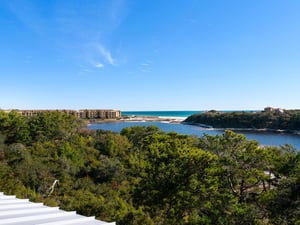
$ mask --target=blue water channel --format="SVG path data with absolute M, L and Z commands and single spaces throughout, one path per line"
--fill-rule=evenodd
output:
M 170 132 L 172 131 L 176 132 L 180 134 L 195 135 L 201 137 L 205 133 L 211 135 L 221 134 L 224 132 L 220 130 L 215 130 L 202 128 L 197 126 L 181 124 L 173 123 L 151 122 L 109 122 L 107 123 L 102 123 L 92 124 L 88 126 L 88 129 L 97 130 L 97 129 L 108 130 L 115 132 L 120 132 L 123 128 L 127 127 L 138 126 L 148 126 L 152 125 L 156 126 L 162 130 L 166 132 Z M 243 134 L 250 140 L 255 140 L 259 142 L 259 144 L 264 145 L 280 146 L 281 145 L 289 144 L 293 146 L 300 151 L 300 136 L 291 134 L 272 133 L 264 132 L 266 133 L 256 132 L 237 132 Z

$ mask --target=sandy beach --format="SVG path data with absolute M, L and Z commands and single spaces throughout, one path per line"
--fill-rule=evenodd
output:
M 186 119 L 186 117 L 165 117 L 147 116 L 131 116 L 129 117 L 124 117 L 119 121 L 134 122 L 154 122 L 171 123 L 180 123 Z

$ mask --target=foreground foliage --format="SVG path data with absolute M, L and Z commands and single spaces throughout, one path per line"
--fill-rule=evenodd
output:
M 257 142 L 248 140 L 242 135 L 227 131 L 222 135 L 213 136 L 207 135 L 201 138 L 173 133 L 166 133 L 153 126 L 124 128 L 119 134 L 106 131 L 92 131 L 81 128 L 81 123 L 73 117 L 59 112 L 44 113 L 32 118 L 21 117 L 17 112 L 5 113 L 0 111 L 0 190 L 8 194 L 13 194 L 36 201 L 42 201 L 51 206 L 58 206 L 66 210 L 75 210 L 79 213 L 89 216 L 94 215 L 101 220 L 115 221 L 119 224 L 228 224 L 300 224 L 300 201 L 299 154 L 292 146 L 272 147 L 260 147 Z

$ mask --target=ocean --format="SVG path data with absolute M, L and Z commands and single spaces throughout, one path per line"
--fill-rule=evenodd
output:
M 146 116 L 163 117 L 187 117 L 191 115 L 196 114 L 202 113 L 205 111 L 125 111 L 123 112 L 122 110 L 122 115 L 127 116 Z
M 197 111 L 122 111 L 122 115 L 127 116 L 145 116 L 164 117 L 185 117 L 185 118 L 194 114 L 200 114 L 206 111 L 202 110 L 199 110 Z M 240 111 L 251 112 L 255 112 L 258 110 L 220 110 L 220 112 L 227 112 Z

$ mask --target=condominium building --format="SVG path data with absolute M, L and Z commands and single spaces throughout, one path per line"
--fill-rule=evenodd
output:
M 114 119 L 121 118 L 121 111 L 119 110 L 108 110 L 90 109 L 86 109 L 84 110 L 80 110 L 76 112 L 76 116 L 77 118 L 90 119 Z
M 74 110 L 67 110 L 63 109 L 65 110 L 15 110 L 18 112 L 23 116 L 28 117 L 36 116 L 37 115 L 44 112 L 62 112 L 67 114 L 76 116 L 77 118 L 86 119 L 116 119 L 121 118 L 121 111 L 119 110 L 105 109 L 92 109 Z M 6 111 L 9 112 L 9 110 Z

